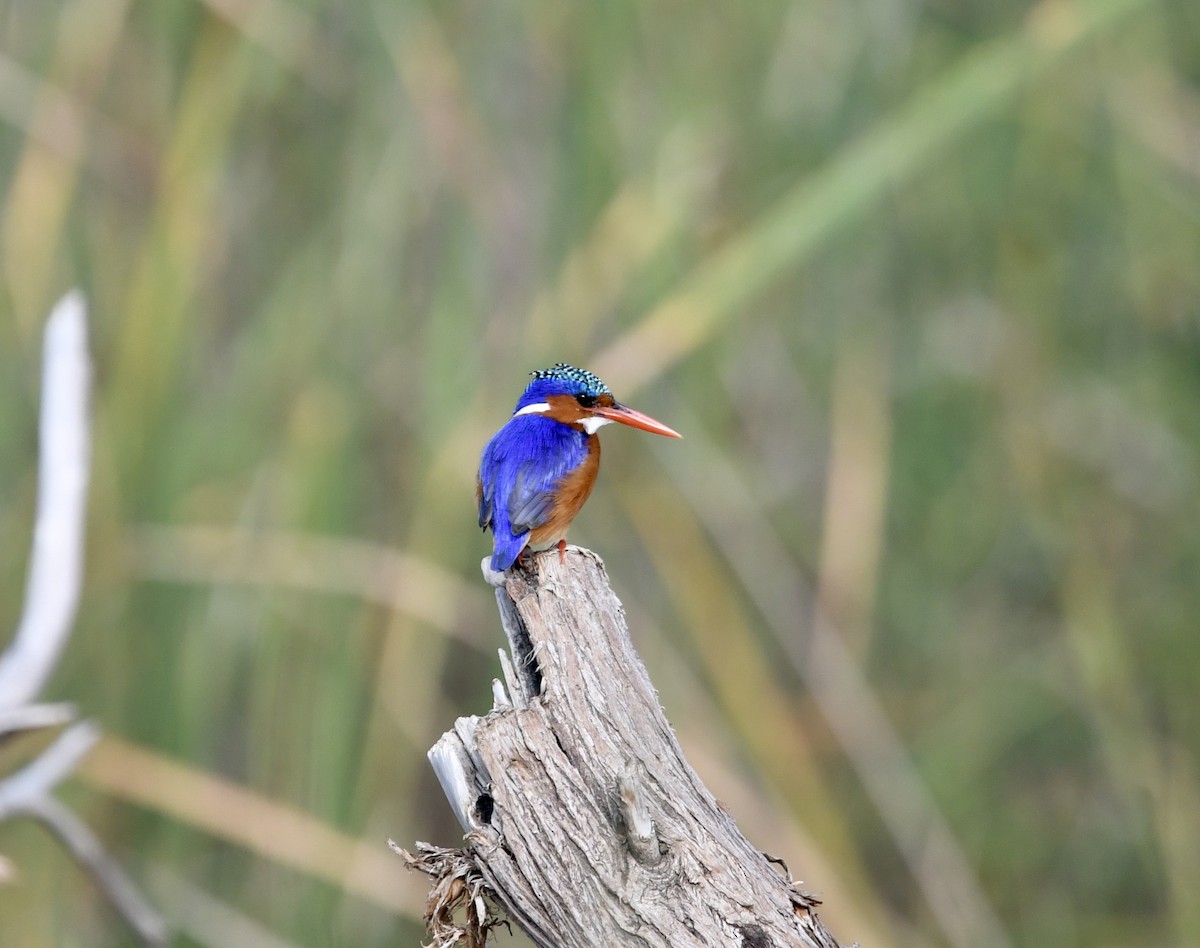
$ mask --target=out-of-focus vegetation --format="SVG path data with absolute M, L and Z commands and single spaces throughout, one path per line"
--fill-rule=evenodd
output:
M 64 792 L 191 944 L 413 945 L 421 936 L 422 879 L 405 876 L 383 842 L 461 838 L 423 754 L 456 716 L 486 710 L 500 642 L 471 495 L 479 447 L 508 414 L 530 370 L 564 359 L 597 370 L 623 398 L 685 432 L 681 443 L 608 429 L 601 482 L 571 536 L 603 555 L 663 700 L 696 767 L 752 838 L 826 897 L 825 918 L 839 938 L 874 946 L 1200 944 L 1200 128 L 1200 7 L 1191 0 L 935 4 L 872 2 L 338 3 L 331 0 L 5 0 L 0 22 L 0 629 L 19 615 L 34 494 L 39 329 L 56 296 L 76 284 L 90 297 L 97 380 L 87 586 L 78 631 L 49 695 L 75 700 L 109 735 Z M 0 884 L 0 944 L 121 945 L 129 936 L 86 879 L 34 826 L 3 825 L 0 849 L 18 875 Z

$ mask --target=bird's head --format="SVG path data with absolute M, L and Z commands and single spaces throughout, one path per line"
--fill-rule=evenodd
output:
M 603 425 L 615 422 L 668 437 L 681 438 L 679 433 L 644 414 L 617 402 L 606 384 L 593 373 L 561 362 L 549 369 L 537 370 L 514 410 L 514 416 L 536 414 L 582 430 L 591 435 Z

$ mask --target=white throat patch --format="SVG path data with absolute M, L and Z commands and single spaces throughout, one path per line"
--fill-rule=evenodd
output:
M 612 419 L 596 415 L 591 415 L 580 419 L 580 423 L 589 436 L 595 434 L 598 429 L 603 426 L 612 423 Z

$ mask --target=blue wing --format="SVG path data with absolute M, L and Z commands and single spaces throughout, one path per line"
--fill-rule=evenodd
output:
M 580 464 L 587 456 L 587 435 L 547 418 L 532 415 L 515 417 L 497 432 L 484 450 L 479 475 L 477 493 L 480 527 L 490 526 L 494 535 L 493 569 L 499 571 L 509 568 L 527 543 L 529 531 L 546 523 L 552 514 L 555 499 L 554 488 L 563 476 Z
M 533 462 L 526 462 L 517 472 L 512 491 L 508 500 L 508 517 L 513 533 L 523 533 L 545 524 L 549 520 L 555 501 L 553 487 L 563 475 L 556 468 L 548 473 L 540 465 Z

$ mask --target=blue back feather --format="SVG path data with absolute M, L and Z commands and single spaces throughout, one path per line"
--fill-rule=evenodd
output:
M 553 489 L 560 479 L 584 461 L 588 451 L 588 434 L 540 415 L 515 416 L 494 435 L 484 450 L 480 468 L 480 524 L 485 527 L 489 521 L 494 535 L 494 551 L 491 563 L 492 570 L 503 571 L 510 567 L 526 544 L 529 531 L 548 522 L 553 508 Z M 522 402 L 531 404 L 545 399 L 545 394 L 535 394 L 531 401 L 525 401 L 531 390 L 546 380 L 536 379 L 528 388 Z M 563 394 L 562 388 L 557 388 L 547 394 Z

